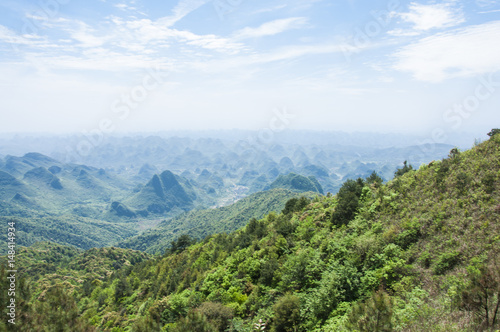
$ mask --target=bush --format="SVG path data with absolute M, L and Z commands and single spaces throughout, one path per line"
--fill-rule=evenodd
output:
M 216 331 L 224 331 L 228 328 L 230 320 L 234 317 L 233 309 L 225 306 L 223 304 L 216 302 L 205 302 L 196 310 L 203 315 L 209 320 L 210 324 L 214 327 Z
M 272 331 L 280 332 L 284 332 L 295 331 L 300 323 L 300 302 L 299 298 L 291 294 L 287 294 L 279 299 L 273 307 L 274 313 L 274 318 L 272 327 Z
M 207 319 L 202 313 L 195 311 L 190 311 L 187 316 L 182 318 L 178 321 L 176 325 L 171 331 L 174 332 L 216 332 L 218 331 L 215 327 L 211 325 Z
M 407 163 L 407 161 L 404 161 L 404 165 L 403 168 L 397 169 L 394 175 L 395 178 L 401 176 L 410 171 L 413 170 L 413 166 L 412 165 Z
M 442 254 L 437 260 L 433 270 L 434 274 L 439 275 L 443 274 L 447 271 L 451 270 L 452 269 L 459 263 L 459 259 L 460 253 L 455 251 L 454 252 L 450 252 Z
M 292 198 L 286 202 L 285 207 L 282 211 L 283 214 L 289 214 L 295 212 L 300 211 L 307 206 L 310 202 L 310 200 L 303 196 L 298 199 L 296 198 Z
M 375 293 L 364 303 L 354 305 L 350 314 L 346 325 L 351 330 L 356 330 L 362 332 L 393 331 L 391 319 L 392 315 L 393 300 L 387 293 L 382 290 L 380 290 Z
M 490 174 L 485 175 L 481 182 L 484 187 L 485 192 L 489 194 L 491 194 L 494 192 L 495 188 L 496 176 L 490 173 Z

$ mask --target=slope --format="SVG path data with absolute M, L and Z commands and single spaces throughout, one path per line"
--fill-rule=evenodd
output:
M 118 243 L 116 246 L 138 250 L 142 250 L 151 253 L 163 253 L 166 248 L 170 247 L 171 242 L 182 234 L 186 234 L 198 239 L 202 239 L 208 235 L 224 232 L 228 233 L 236 230 L 242 227 L 252 218 L 260 218 L 272 211 L 281 211 L 285 206 L 285 202 L 293 197 L 298 196 L 297 193 L 284 189 L 275 189 L 268 191 L 253 194 L 229 206 L 212 209 L 191 211 L 169 220 L 161 223 L 156 227 L 147 231 L 140 235 L 130 238 Z M 306 193 L 305 195 L 310 197 L 314 195 L 313 193 Z

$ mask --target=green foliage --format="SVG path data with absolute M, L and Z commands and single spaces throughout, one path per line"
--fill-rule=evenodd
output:
M 353 219 L 356 212 L 359 206 L 359 199 L 361 196 L 364 185 L 364 181 L 360 178 L 356 180 L 347 180 L 341 187 L 337 196 L 338 203 L 332 215 L 332 223 L 338 226 L 346 224 Z
M 302 196 L 299 198 L 292 198 L 286 202 L 285 207 L 282 211 L 283 214 L 287 215 L 287 214 L 295 212 L 300 211 L 308 205 L 310 201 L 306 197 Z
M 300 302 L 299 298 L 291 294 L 287 294 L 280 298 L 273 307 L 274 314 L 274 318 L 271 331 L 282 332 L 288 332 L 297 331 L 297 328 L 300 322 Z
M 492 129 L 487 135 L 491 137 L 495 136 L 496 134 L 500 133 L 500 129 Z
M 129 224 L 117 223 L 96 220 L 88 218 L 71 216 L 58 216 L 41 214 L 36 216 L 16 217 L 8 217 L 0 216 L 0 230 L 6 234 L 7 228 L 7 223 L 12 220 L 16 221 L 17 244 L 23 246 L 28 246 L 41 241 L 54 241 L 61 244 L 73 246 L 83 249 L 89 249 L 95 247 L 109 246 L 117 241 L 138 234 L 135 226 Z M 0 253 L 5 253 L 5 246 L 0 249 Z
M 197 239 L 201 239 L 212 234 L 224 232 L 228 233 L 235 231 L 243 226 L 252 218 L 260 219 L 272 211 L 281 211 L 285 206 L 286 202 L 298 194 L 284 189 L 274 189 L 269 191 L 256 193 L 240 200 L 232 205 L 214 209 L 191 211 L 170 220 L 165 221 L 161 223 L 154 229 L 147 231 L 139 236 L 131 237 L 124 241 L 118 243 L 118 246 L 138 250 L 142 250 L 151 253 L 157 254 L 164 253 L 170 246 L 172 241 L 176 239 L 181 234 L 185 234 Z
M 202 313 L 195 311 L 190 311 L 186 317 L 181 318 L 173 329 L 170 330 L 173 332 L 191 332 L 195 331 L 204 332 L 214 332 L 219 331 L 209 323 L 206 317 Z
M 181 252 L 191 245 L 195 244 L 196 243 L 196 239 L 195 239 L 190 236 L 186 234 L 179 236 L 176 241 L 171 241 L 171 246 L 168 252 L 171 253 L 177 253 Z
M 440 255 L 437 260 L 435 264 L 433 269 L 434 273 L 438 275 L 443 273 L 452 269 L 459 263 L 460 253 L 456 251 L 452 252 L 446 252 Z
M 460 298 L 459 305 L 463 309 L 475 313 L 476 320 L 477 324 L 485 330 L 496 327 L 500 317 L 500 268 L 498 250 L 495 250 L 490 253 L 491 255 L 489 259 L 484 256 L 475 258 L 471 260 L 471 265 L 467 266 L 467 271 L 470 277 L 468 284 L 464 285 L 459 294 Z
M 383 183 L 383 179 L 374 171 L 373 171 L 370 176 L 366 178 L 366 183 L 369 184 L 381 185 Z
M 307 177 L 293 173 L 286 175 L 280 175 L 269 187 L 270 189 L 281 188 L 301 192 L 316 192 L 322 194 L 324 193 L 322 187 L 319 183 L 314 176 Z
M 352 329 L 362 332 L 372 332 L 393 331 L 392 320 L 391 322 L 392 314 L 393 301 L 391 298 L 386 292 L 379 290 L 372 295 L 366 302 L 355 304 L 352 309 L 347 322 L 347 326 Z
M 229 327 L 230 323 L 234 316 L 234 311 L 233 309 L 222 304 L 217 302 L 203 302 L 196 310 L 207 318 L 215 330 L 221 332 L 225 331 Z
M 396 171 L 394 175 L 394 177 L 399 177 L 413 170 L 413 167 L 410 163 L 409 165 L 405 159 L 404 164 L 404 166 Z

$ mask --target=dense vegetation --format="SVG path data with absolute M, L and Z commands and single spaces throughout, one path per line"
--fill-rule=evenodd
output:
M 16 244 L 22 246 L 28 246 L 40 241 L 54 241 L 62 244 L 74 246 L 83 249 L 89 249 L 95 247 L 109 246 L 122 239 L 130 238 L 138 233 L 136 226 L 129 223 L 112 223 L 104 221 L 70 215 L 52 215 L 44 213 L 30 213 L 24 212 L 22 217 L 6 214 L 10 217 L 0 217 L 0 231 L 7 235 L 8 221 L 13 220 L 17 221 L 16 233 L 17 235 Z M 8 247 L 4 246 L 0 248 L 0 253 L 5 253 Z
M 202 239 L 209 235 L 223 232 L 228 233 L 234 232 L 244 226 L 250 219 L 255 218 L 259 219 L 263 217 L 271 211 L 280 211 L 285 207 L 285 203 L 290 199 L 300 194 L 284 189 L 275 189 L 253 194 L 231 205 L 214 209 L 210 209 L 191 211 L 169 220 L 163 221 L 155 227 L 137 236 L 132 237 L 115 244 L 120 247 L 144 251 L 155 254 L 162 253 L 171 245 L 171 241 L 175 240 L 181 235 L 188 235 L 193 238 L 198 239 Z M 304 194 L 310 197 L 314 197 L 314 192 Z
M 131 250 L 111 248 L 80 252 L 58 246 L 42 253 L 40 248 L 28 248 L 24 254 L 39 258 L 27 265 L 19 297 L 20 313 L 18 331 L 60 331 L 251 331 L 257 329 L 271 331 L 493 331 L 499 328 L 500 284 L 500 222 L 500 135 L 492 135 L 490 139 L 468 151 L 451 150 L 449 158 L 422 166 L 417 170 L 407 169 L 387 184 L 382 184 L 377 176 L 345 182 L 337 196 L 331 195 L 289 200 L 281 214 L 270 213 L 260 220 L 253 219 L 243 228 L 229 235 L 224 233 L 207 237 L 194 244 L 189 237 L 180 237 L 168 253 L 151 259 Z M 3 269 L 0 282 L 7 283 Z M 93 273 L 101 265 L 104 270 Z M 115 260 L 123 263 L 113 266 Z

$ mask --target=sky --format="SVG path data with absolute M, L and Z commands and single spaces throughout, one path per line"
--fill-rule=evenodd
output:
M 265 0 L 142 0 L 1 0 L 0 8 L 0 132 L 97 133 L 160 131 L 178 129 L 247 129 L 277 132 L 288 129 L 421 133 L 437 143 L 461 132 L 484 133 L 500 125 L 500 0 L 401 1 L 395 0 Z

